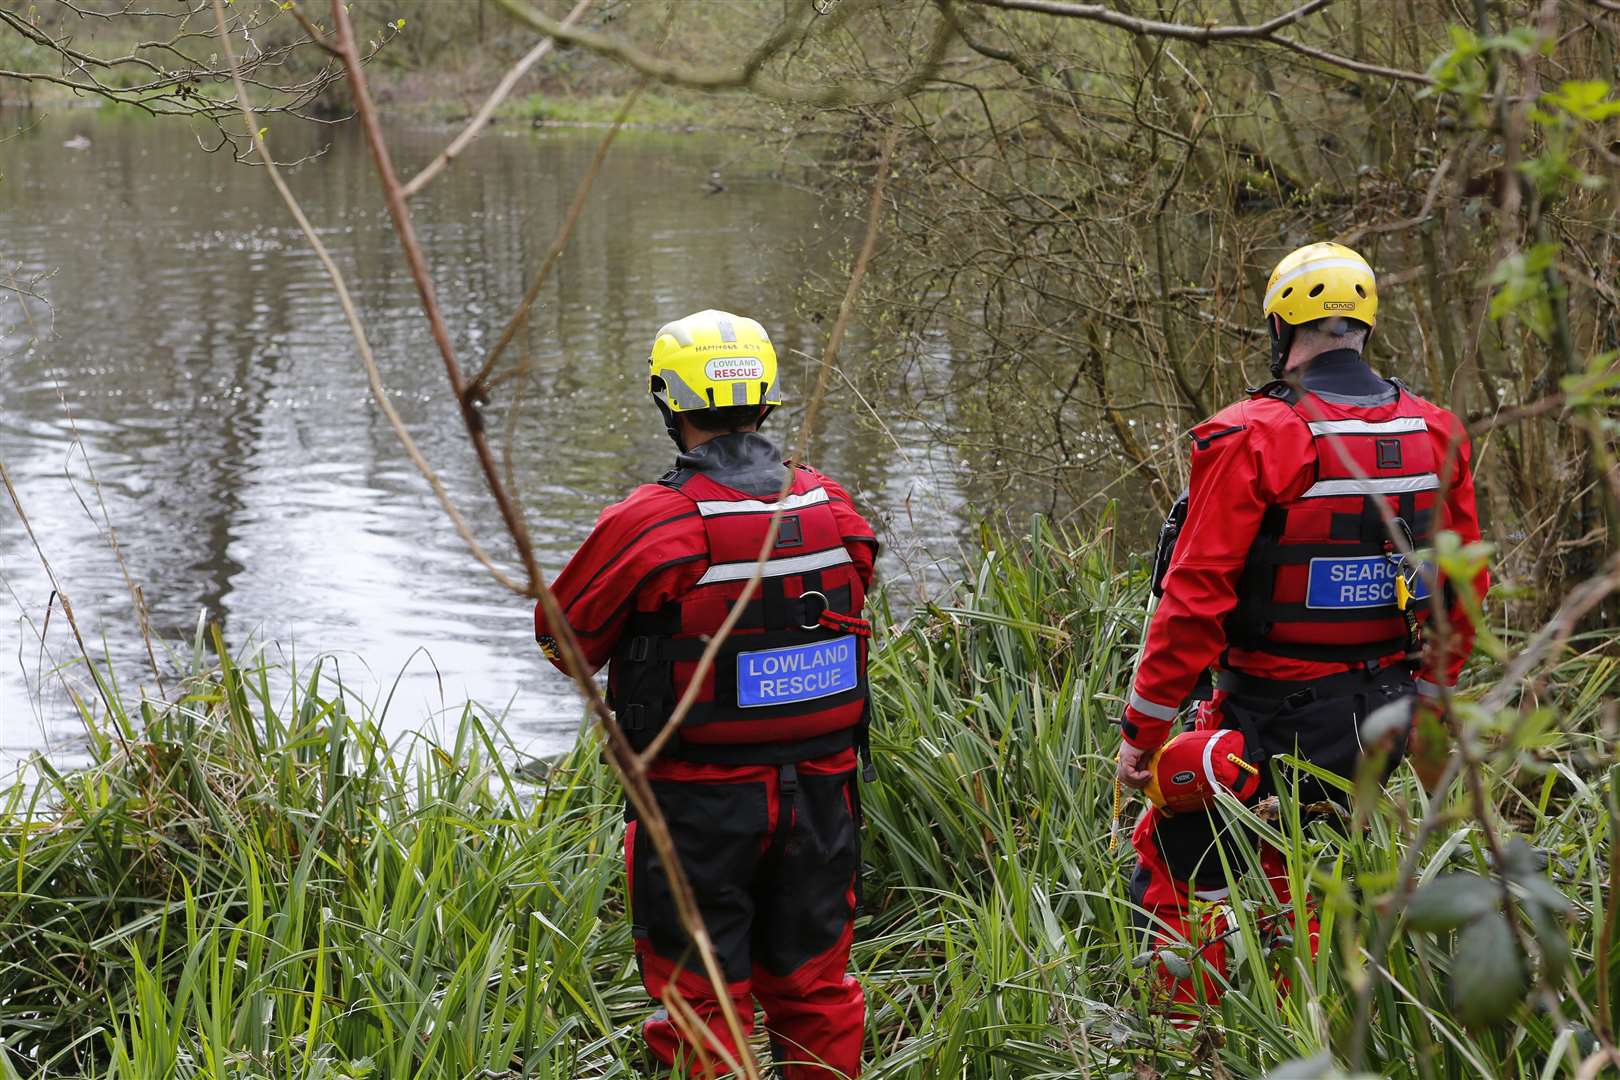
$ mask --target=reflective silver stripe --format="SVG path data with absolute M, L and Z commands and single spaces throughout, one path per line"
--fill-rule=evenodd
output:
M 841 547 L 825 551 L 791 557 L 768 560 L 764 565 L 762 576 L 767 578 L 786 576 L 852 563 L 852 559 L 845 548 Z M 747 580 L 753 576 L 757 563 L 753 560 L 741 562 L 722 563 L 711 565 L 696 584 L 701 585 L 732 581 Z
M 1398 417 L 1387 421 L 1371 422 L 1358 419 L 1345 419 L 1314 421 L 1308 424 L 1313 435 L 1350 434 L 1389 434 L 1428 431 L 1424 417 Z
M 1392 494 L 1434 490 L 1439 488 L 1439 478 L 1433 473 L 1414 476 L 1385 478 L 1347 478 L 1326 480 L 1315 483 L 1299 497 L 1303 499 L 1334 496 Z
M 1291 271 L 1278 280 L 1267 292 L 1264 297 L 1262 309 L 1269 308 L 1275 296 L 1292 282 L 1305 275 L 1320 270 L 1340 268 L 1362 270 L 1370 277 L 1374 276 L 1367 264 L 1359 260 L 1345 259 L 1339 258 L 1317 260 L 1305 263 Z
M 700 515 L 705 517 L 731 514 L 754 513 L 773 511 L 779 507 L 785 510 L 792 510 L 828 502 L 829 498 L 825 488 L 819 486 L 801 493 L 790 494 L 775 502 L 752 499 L 700 501 L 696 503 Z
M 1218 735 L 1206 741 L 1202 757 L 1202 764 L 1205 777 L 1211 788 L 1212 798 L 1220 789 L 1221 785 L 1213 769 L 1213 756 L 1216 745 L 1224 739 L 1225 735 Z
M 1226 899 L 1230 893 L 1230 888 L 1220 888 L 1216 889 L 1208 889 L 1194 890 L 1194 895 L 1197 899 L 1210 901 Z
M 1419 678 L 1415 680 L 1415 686 L 1418 695 L 1425 698 L 1434 699 L 1440 698 L 1444 689 L 1440 684 Z
M 1165 721 L 1174 720 L 1179 710 L 1175 707 L 1160 705 L 1145 698 L 1133 690 L 1128 700 L 1129 707 L 1153 719 Z
M 729 343 L 737 340 L 734 326 L 729 318 L 718 318 L 716 322 L 721 341 Z

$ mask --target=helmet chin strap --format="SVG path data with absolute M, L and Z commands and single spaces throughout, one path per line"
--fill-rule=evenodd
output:
M 677 447 L 679 452 L 685 453 L 690 449 L 685 444 L 680 435 L 680 430 L 674 413 L 666 402 L 656 394 L 651 394 L 653 399 L 664 419 L 666 432 Z M 774 412 L 776 405 L 766 405 L 762 407 L 758 422 L 759 427 Z
M 1286 371 L 1287 358 L 1295 336 L 1295 327 L 1281 319 L 1278 315 L 1273 314 L 1267 321 L 1271 347 L 1271 360 L 1270 369 L 1274 379 L 1283 379 Z
M 664 419 L 666 432 L 677 447 L 679 452 L 685 453 L 688 449 L 681 438 L 678 425 L 673 412 L 670 408 L 657 394 L 652 394 L 653 399 Z

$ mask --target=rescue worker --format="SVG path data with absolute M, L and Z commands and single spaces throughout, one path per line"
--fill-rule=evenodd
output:
M 1421 647 L 1433 575 L 1403 560 L 1389 522 L 1411 549 L 1423 549 L 1442 528 L 1471 543 L 1480 537 L 1467 436 L 1457 417 L 1374 372 L 1362 357 L 1378 308 L 1374 271 L 1357 253 L 1339 244 L 1316 243 L 1291 252 L 1272 271 L 1264 297 L 1275 380 L 1193 429 L 1188 500 L 1121 723 L 1120 782 L 1149 792 L 1152 804 L 1132 833 L 1138 859 L 1129 892 L 1161 946 L 1195 961 L 1193 979 L 1158 970 L 1177 1014 L 1195 1002 L 1215 1003 L 1226 964 L 1224 903 L 1228 882 L 1217 845 L 1241 840 L 1199 791 L 1223 786 L 1244 801 L 1295 793 L 1291 774 L 1279 793 L 1266 759 L 1286 752 L 1348 779 L 1362 757 L 1360 722 L 1382 705 L 1416 693 L 1415 730 L 1434 731 L 1442 687 L 1452 687 L 1472 646 L 1473 631 L 1450 586 L 1441 583 L 1452 637 Z M 1219 668 L 1214 691 L 1194 712 L 1194 731 L 1166 744 L 1172 722 L 1211 666 Z M 1282 854 L 1266 846 L 1259 861 L 1281 906 L 1290 905 Z M 1338 790 L 1300 776 L 1300 805 L 1344 798 Z M 1404 731 L 1386 758 L 1386 779 L 1404 750 Z M 1438 769 L 1431 756 L 1415 763 L 1430 786 Z M 1307 934 L 1314 953 L 1317 929 L 1313 917 Z M 1471 587 L 1483 596 L 1484 574 Z
M 687 688 L 700 656 L 754 572 L 775 509 L 785 508 L 757 590 L 702 681 L 696 704 L 651 766 L 650 778 L 745 1030 L 752 1031 L 757 998 L 785 1080 L 857 1076 L 865 1025 L 863 989 L 846 972 L 857 900 L 859 801 L 856 752 L 866 753 L 868 623 L 861 616 L 878 548 L 873 530 L 838 484 L 810 467 L 787 461 L 757 427 L 782 400 L 775 352 L 765 329 L 753 319 L 705 309 L 660 328 L 649 360 L 649 387 L 679 452 L 673 469 L 608 508 L 552 587 L 592 669 L 609 664 L 608 698 L 625 733 L 639 751 L 652 744 Z M 657 1002 L 672 987 L 708 1028 L 710 1039 L 736 1052 L 720 1006 L 677 914 L 664 869 L 630 820 L 624 850 L 636 954 L 645 991 Z M 719 1076 L 720 1055 L 689 1044 L 661 1008 L 643 1024 L 644 1042 L 661 1069 L 692 1077 Z M 536 608 L 536 637 L 549 658 L 562 667 L 543 613 Z

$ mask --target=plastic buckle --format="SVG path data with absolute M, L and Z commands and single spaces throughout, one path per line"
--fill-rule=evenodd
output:
M 626 706 L 621 712 L 621 727 L 627 731 L 640 731 L 643 727 L 646 711 L 644 706 L 638 703 Z
M 1315 688 L 1305 688 L 1289 695 L 1282 701 L 1285 709 L 1295 709 L 1302 708 L 1316 701 L 1317 694 Z
M 781 799 L 790 799 L 797 793 L 797 775 L 795 766 L 791 764 L 785 764 L 779 767 L 779 791 Z
M 643 636 L 631 639 L 627 652 L 627 659 L 633 663 L 640 663 L 646 661 L 650 654 L 651 643 L 650 638 Z

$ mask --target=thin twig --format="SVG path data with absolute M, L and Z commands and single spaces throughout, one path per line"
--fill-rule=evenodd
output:
M 881 216 L 883 195 L 892 155 L 899 136 L 899 126 L 891 126 L 881 153 L 869 203 L 865 235 L 828 341 L 815 387 L 800 428 L 794 459 L 802 459 L 808 448 L 811 433 L 854 306 L 854 301 L 874 249 Z M 762 582 L 765 566 L 773 550 L 786 506 L 782 502 L 795 480 L 791 466 L 787 471 L 777 495 L 778 506 L 772 514 L 753 571 L 723 623 L 709 641 L 690 676 L 686 690 L 663 728 L 639 757 L 643 765 L 652 762 L 672 738 L 691 709 L 719 651 Z
M 530 310 L 559 259 L 581 214 L 610 147 L 639 97 L 651 81 L 644 77 L 630 92 L 598 146 L 589 165 L 576 186 L 575 194 L 557 234 L 548 250 L 540 268 L 514 313 L 492 347 L 484 363 L 468 385 L 468 394 L 479 400 L 487 393 L 490 377 L 499 358 L 528 317 Z
M 0 459 L 0 477 L 39 560 L 46 573 L 56 597 L 60 599 L 62 608 L 89 674 L 106 709 L 110 725 L 126 755 L 129 750 L 116 719 L 117 713 L 95 668 L 80 630 L 68 595 L 61 585 L 37 538 L 3 461 Z
M 526 576 L 522 594 L 535 597 L 542 577 L 525 522 L 507 493 L 486 436 L 484 419 L 469 394 L 405 199 L 366 82 L 346 5 L 340 0 L 332 0 L 332 15 L 338 31 L 338 42 L 356 106 L 379 177 L 386 202 L 467 431 L 487 485 L 515 547 Z
M 403 186 L 402 193 L 407 200 L 417 194 L 445 168 L 449 166 L 484 129 L 493 113 L 529 68 L 550 52 L 555 43 L 555 38 L 547 36 L 512 66 L 492 91 L 478 111 L 452 142 Z M 562 27 L 572 27 L 583 15 L 592 0 L 579 0 L 562 22 Z
M 468 549 L 501 585 L 521 594 L 525 588 L 499 568 L 478 542 L 441 481 L 417 446 L 394 407 L 382 383 L 380 372 L 345 278 L 285 182 L 262 137 L 255 113 L 249 101 L 226 25 L 221 3 L 215 0 L 220 39 L 233 77 L 238 105 L 255 148 L 281 198 L 324 267 L 331 282 L 356 343 L 358 355 L 366 372 L 372 396 L 412 462 L 430 487 Z

